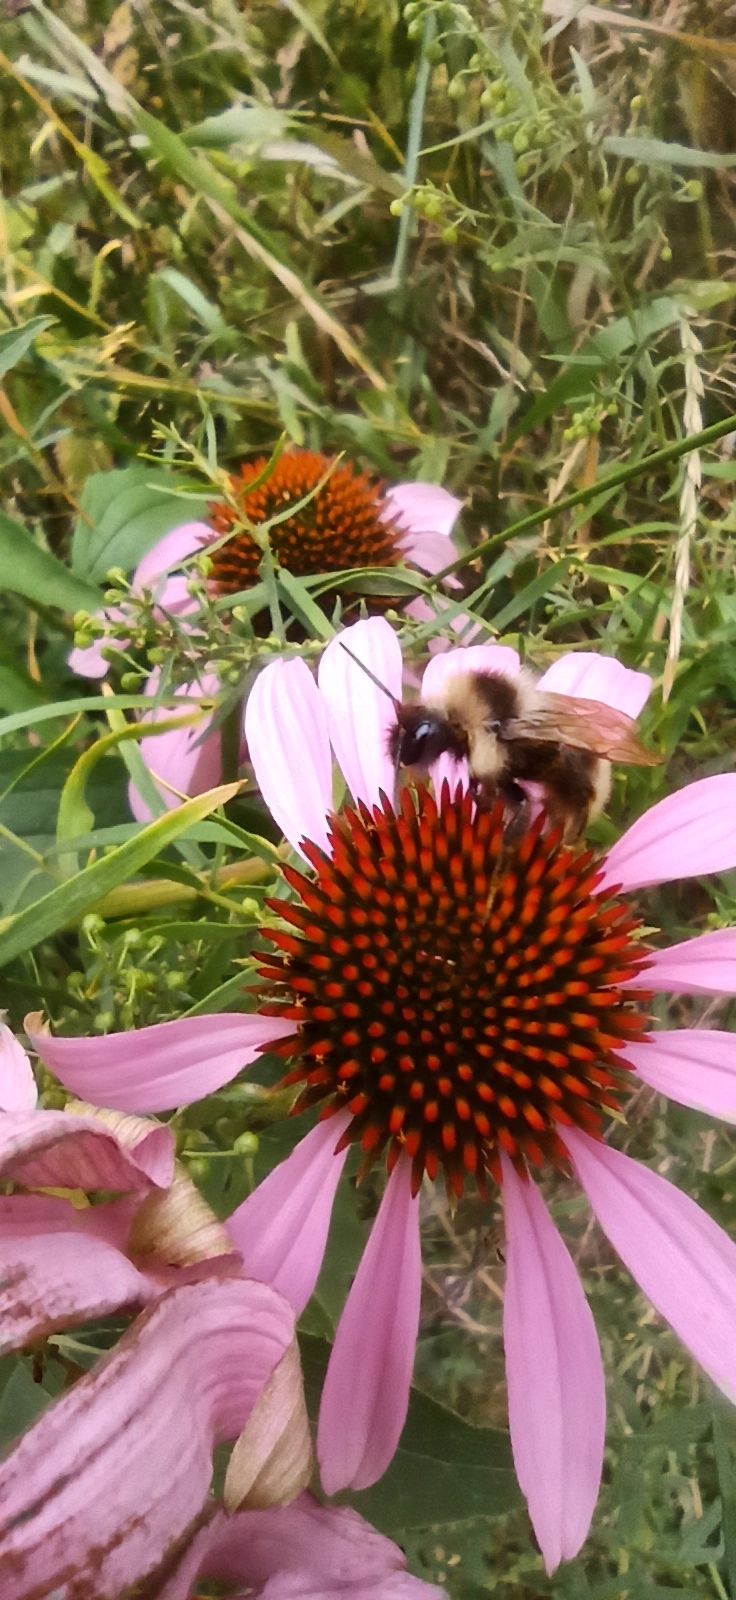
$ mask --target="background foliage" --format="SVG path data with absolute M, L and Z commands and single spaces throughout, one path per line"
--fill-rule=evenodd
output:
M 41 998 L 57 1027 L 78 1033 L 245 1005 L 263 898 L 276 885 L 272 829 L 243 796 L 209 819 L 196 802 L 142 830 L 130 823 L 126 777 L 142 773 L 134 741 L 121 738 L 153 659 L 163 666 L 164 693 L 197 670 L 178 638 L 143 616 L 137 650 L 111 669 L 112 699 L 74 678 L 66 664 L 75 613 L 92 611 L 166 529 L 201 514 L 227 471 L 285 440 L 353 458 L 388 480 L 440 480 L 462 497 L 462 610 L 541 667 L 570 645 L 596 646 L 652 673 L 658 685 L 644 727 L 667 766 L 618 776 L 611 816 L 597 830 L 602 844 L 668 786 L 731 767 L 736 717 L 733 477 L 736 104 L 735 8 L 725 0 L 640 0 L 630 9 L 546 0 L 411 0 L 248 0 L 232 3 L 7 0 L 1 33 L 0 392 L 3 507 L 0 519 L 0 998 L 17 1026 Z M 502 1272 L 496 1206 L 466 1198 L 450 1220 L 443 1198 L 427 1194 L 425 1311 L 415 1399 L 401 1454 L 387 1479 L 354 1503 L 407 1547 L 412 1568 L 464 1600 L 494 1591 L 566 1597 L 736 1595 L 735 1421 L 618 1268 L 577 1197 L 557 1187 L 551 1195 L 592 1299 L 610 1382 L 607 1481 L 583 1556 L 546 1581 L 509 1468 L 499 1327 Z M 209 1198 L 226 1213 L 297 1138 L 267 1067 L 174 1118 L 181 1151 Z M 285 640 L 312 659 L 340 616 L 340 583 L 315 585 L 280 574 L 273 636 L 253 630 L 265 593 L 209 619 L 227 732 L 254 667 Z M 680 1183 L 733 1232 L 733 1135 L 645 1092 L 632 1102 L 618 1141 Z M 316 1378 L 379 1190 L 343 1188 L 324 1274 L 305 1320 L 305 1363 Z M 102 1328 L 47 1348 L 42 1386 L 27 1359 L 0 1362 L 0 1434 L 8 1440 L 110 1337 Z M 735 882 L 661 891 L 646 912 L 671 937 L 733 919 Z M 364 573 L 362 589 L 396 608 L 405 647 L 419 658 L 448 615 L 421 626 L 400 619 L 402 601 L 431 583 Z M 679 1024 L 704 1020 L 695 1002 L 680 1001 Z M 708 1005 L 705 1021 L 727 1027 L 728 1007 Z

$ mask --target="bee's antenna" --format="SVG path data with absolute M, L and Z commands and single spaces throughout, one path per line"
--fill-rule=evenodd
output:
M 354 654 L 341 639 L 341 647 L 353 661 L 392 702 L 397 713 L 401 710 L 402 703 L 372 671 L 369 667 Z

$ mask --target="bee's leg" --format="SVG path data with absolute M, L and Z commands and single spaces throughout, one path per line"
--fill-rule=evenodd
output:
M 523 788 L 514 779 L 508 778 L 499 783 L 499 792 L 505 803 L 505 837 L 509 840 L 517 839 L 523 836 L 529 828 L 531 809 L 529 799 Z

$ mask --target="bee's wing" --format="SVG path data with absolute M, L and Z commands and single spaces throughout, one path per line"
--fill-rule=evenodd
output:
M 539 691 L 525 712 L 506 726 L 506 736 L 541 742 L 556 742 L 587 751 L 599 757 L 624 764 L 643 766 L 661 765 L 661 758 L 642 744 L 637 735 L 635 721 L 626 714 L 598 701 Z

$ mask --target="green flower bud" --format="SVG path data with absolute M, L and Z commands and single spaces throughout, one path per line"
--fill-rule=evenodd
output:
M 397 197 L 390 202 L 389 210 L 392 217 L 400 217 L 404 208 L 405 201 L 403 197 Z
M 105 1033 L 113 1027 L 114 1021 L 114 1014 L 109 1011 L 101 1011 L 94 1016 L 93 1025 L 98 1032 Z
M 606 184 L 600 187 L 598 191 L 598 200 L 601 205 L 606 206 L 610 203 L 613 197 L 613 191 L 610 185 Z
M 164 647 L 156 646 L 149 648 L 147 654 L 148 660 L 153 665 L 161 665 L 166 660 L 169 653 Z
M 123 674 L 120 681 L 122 690 L 127 693 L 135 693 L 141 685 L 142 679 L 140 674 L 132 671 Z
M 184 988 L 186 983 L 186 979 L 185 974 L 176 970 L 166 972 L 165 983 L 166 987 L 170 990 L 178 990 Z
M 666 263 L 672 261 L 672 250 L 669 244 L 665 244 L 662 248 L 660 253 L 662 261 Z
M 527 132 L 521 127 L 514 136 L 512 143 L 515 152 L 520 155 L 526 152 L 529 148 L 529 138 Z
M 447 95 L 450 100 L 457 101 L 464 97 L 466 88 L 463 78 L 458 74 L 447 84 Z
M 684 187 L 684 193 L 687 198 L 693 201 L 699 201 L 703 195 L 703 185 L 701 181 L 697 179 L 692 179 L 687 182 Z
M 245 1156 L 253 1156 L 257 1153 L 259 1146 L 259 1140 L 257 1135 L 249 1131 L 245 1131 L 236 1137 L 233 1146 L 233 1153 Z
M 442 230 L 440 236 L 442 243 L 449 246 L 454 245 L 458 239 L 458 228 L 454 225 L 449 225 Z
M 128 587 L 128 581 L 126 571 L 121 567 L 113 567 L 107 571 L 105 577 L 107 583 L 120 587 Z
M 641 176 L 640 168 L 636 164 L 632 164 L 628 169 L 625 175 L 625 182 L 632 187 L 639 184 Z
M 75 630 L 85 630 L 91 620 L 90 614 L 83 609 L 74 613 L 73 619 L 73 623 Z

